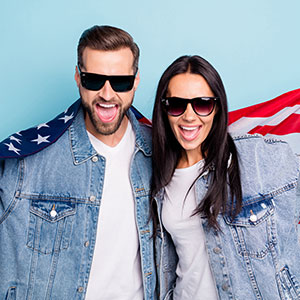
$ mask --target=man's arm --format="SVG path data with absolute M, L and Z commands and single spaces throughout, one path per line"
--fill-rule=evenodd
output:
M 11 159 L 3 160 L 0 159 L 0 225 L 5 220 L 13 208 L 13 203 L 15 199 L 15 195 L 20 177 L 20 168 L 19 161 L 15 159 Z

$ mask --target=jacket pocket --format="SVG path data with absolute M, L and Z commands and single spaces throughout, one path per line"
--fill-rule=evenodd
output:
M 266 196 L 261 195 L 244 200 L 243 206 L 241 211 L 233 221 L 229 216 L 225 216 L 225 222 L 230 225 L 230 229 L 238 254 L 242 256 L 248 256 L 259 259 L 263 259 L 273 247 L 277 244 L 275 223 L 274 216 L 274 203 L 271 196 Z
M 300 288 L 299 284 L 296 280 L 295 276 L 293 276 L 291 275 L 288 267 L 286 266 L 281 269 L 280 274 L 281 283 L 283 290 L 285 298 L 286 299 L 294 300 L 295 299 L 300 299 Z
M 14 287 L 10 287 L 7 292 L 7 294 L 5 300 L 16 300 L 16 287 L 12 286 Z
M 74 203 L 66 201 L 31 200 L 29 224 L 27 242 L 27 247 L 44 254 L 51 254 L 54 252 L 58 252 L 69 247 L 73 221 L 76 211 Z

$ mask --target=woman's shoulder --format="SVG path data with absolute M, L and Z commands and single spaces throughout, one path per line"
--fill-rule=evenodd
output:
M 270 157 L 273 159 L 278 159 L 280 160 L 289 158 L 295 161 L 296 160 L 296 156 L 286 141 L 273 137 L 266 137 L 259 134 L 245 134 L 241 135 L 231 135 L 236 146 L 238 152 L 240 156 L 248 156 L 255 155 L 256 157 L 260 157 L 265 158 Z
M 259 134 L 250 135 L 249 133 L 244 135 L 240 135 L 232 136 L 237 149 L 240 168 L 241 172 L 242 184 L 246 184 L 248 189 L 261 189 L 261 192 L 266 192 L 280 188 L 296 181 L 299 175 L 299 160 L 290 147 L 287 142 L 273 137 L 265 137 Z

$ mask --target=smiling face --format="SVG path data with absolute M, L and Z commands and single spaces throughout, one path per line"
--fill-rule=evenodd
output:
M 108 144 L 113 145 L 117 144 L 122 137 L 126 130 L 128 120 L 125 114 L 131 105 L 133 100 L 134 94 L 139 82 L 139 74 L 136 76 L 133 88 L 129 91 L 125 92 L 115 92 L 112 88 L 109 81 L 106 81 L 103 87 L 97 91 L 88 90 L 82 86 L 78 69 L 76 68 L 75 78 L 81 96 L 82 102 L 86 112 L 85 119 L 86 127 L 88 131 L 99 139 Z M 133 54 L 129 48 L 123 48 L 113 51 L 109 51 L 95 50 L 88 47 L 84 49 L 82 57 L 83 62 L 83 66 L 80 71 L 91 73 L 106 75 L 133 75 Z
M 177 140 L 184 150 L 183 154 L 178 167 L 186 167 L 194 164 L 203 158 L 201 151 L 201 145 L 208 135 L 211 129 L 216 111 L 216 107 L 211 114 L 205 117 L 197 115 L 194 111 L 190 103 L 189 103 L 184 113 L 177 117 L 168 115 L 168 119 L 172 130 Z M 190 99 L 198 97 L 215 97 L 206 81 L 201 75 L 189 73 L 184 73 L 174 76 L 169 82 L 167 94 L 168 97 L 176 97 Z

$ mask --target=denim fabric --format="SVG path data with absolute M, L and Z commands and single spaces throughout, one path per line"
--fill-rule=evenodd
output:
M 208 255 L 213 275 L 215 279 L 219 298 L 223 300 L 230 299 L 268 299 L 272 300 L 281 299 L 300 299 L 300 244 L 297 232 L 299 217 L 300 187 L 298 187 L 298 196 L 296 196 L 297 181 L 299 174 L 299 166 L 295 156 L 285 142 L 271 139 L 265 139 L 258 135 L 246 135 L 233 138 L 239 154 L 243 195 L 243 206 L 241 211 L 233 221 L 228 215 L 218 215 L 218 221 L 222 230 L 218 232 L 208 227 L 207 220 L 203 220 Z M 176 264 L 178 259 L 169 235 L 161 228 L 162 233 L 156 240 L 156 250 L 160 256 L 160 264 L 158 268 L 160 292 L 160 299 L 169 299 L 176 280 L 175 275 Z M 211 172 L 201 176 L 196 183 L 196 197 L 199 204 L 207 190 L 211 176 Z M 156 197 L 159 215 L 161 212 L 161 206 L 164 194 L 163 189 Z
M 73 123 L 69 128 L 54 144 L 35 154 L 22 159 L 9 159 L 0 161 L 0 299 L 29 299 L 33 300 L 50 299 L 65 300 L 84 299 L 94 251 L 99 210 L 101 209 L 101 200 L 105 170 L 105 158 L 97 154 L 89 141 L 86 131 L 82 110 L 80 110 Z M 154 248 L 152 236 L 153 229 L 152 222 L 149 222 L 149 203 L 151 172 L 151 138 L 150 129 L 138 123 L 133 114 L 129 111 L 129 117 L 136 135 L 135 153 L 131 163 L 131 168 L 130 172 L 132 189 L 136 203 L 136 218 L 140 243 L 141 262 L 144 291 L 144 299 L 151 300 L 156 298 L 154 294 L 156 281 L 156 277 L 154 261 Z

